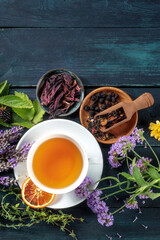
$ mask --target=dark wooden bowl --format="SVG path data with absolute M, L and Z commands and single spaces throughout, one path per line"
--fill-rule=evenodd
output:
M 45 112 L 49 113 L 49 110 L 47 106 L 42 106 L 41 103 L 40 96 L 44 85 L 47 78 L 54 74 L 60 73 L 64 73 L 65 72 L 69 74 L 74 78 L 75 78 L 80 87 L 81 87 L 80 98 L 79 102 L 76 102 L 73 106 L 69 108 L 68 112 L 67 112 L 63 114 L 58 115 L 58 117 L 61 117 L 68 116 L 75 112 L 80 106 L 84 98 L 84 87 L 82 82 L 78 76 L 74 73 L 66 69 L 53 69 L 51 70 L 50 70 L 43 75 L 42 76 L 39 80 L 37 84 L 36 91 L 36 96 L 39 103 Z
M 120 89 L 112 87 L 101 87 L 89 93 L 84 99 L 80 108 L 80 118 L 81 124 L 85 127 L 89 126 L 88 125 L 87 120 L 89 116 L 89 114 L 88 112 L 84 110 L 84 106 L 87 105 L 91 105 L 92 103 L 91 97 L 96 93 L 104 91 L 105 92 L 108 94 L 109 92 L 113 91 L 113 92 L 118 94 L 119 95 L 118 102 L 125 101 L 129 102 L 132 101 L 131 97 L 125 92 Z M 110 144 L 114 143 L 118 141 L 119 137 L 124 136 L 129 136 L 136 126 L 138 121 L 138 114 L 137 112 L 132 116 L 131 120 L 117 127 L 110 131 L 110 133 L 113 133 L 116 137 L 112 139 L 105 141 L 96 138 L 97 140 L 98 141 L 105 144 Z

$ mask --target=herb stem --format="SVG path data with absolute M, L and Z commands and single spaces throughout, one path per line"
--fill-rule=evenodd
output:
M 126 206 L 126 203 L 123 205 L 115 211 L 112 213 L 110 214 L 113 215 L 118 212 Z
M 158 157 L 152 147 L 149 143 L 146 138 L 144 138 L 147 144 L 155 157 L 157 161 L 159 169 L 157 170 L 160 170 L 160 163 Z
M 137 186 L 134 186 L 129 188 L 118 190 L 120 191 L 117 191 L 108 195 L 101 198 L 100 200 L 102 200 L 111 196 L 117 194 L 121 192 L 135 188 Z
M 149 163 L 142 157 L 136 152 L 132 149 L 131 148 L 132 151 L 138 158 L 143 160 L 148 166 L 152 167 L 157 170 L 158 170 L 158 168 Z
M 123 182 L 118 183 L 112 186 L 101 188 L 97 190 L 104 190 L 109 189 L 120 186 L 121 185 L 127 183 L 127 181 L 123 181 Z

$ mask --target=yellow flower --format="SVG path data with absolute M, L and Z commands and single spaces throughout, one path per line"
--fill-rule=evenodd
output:
M 152 121 L 149 126 L 149 130 L 151 130 L 150 135 L 152 137 L 153 137 L 159 141 L 160 141 L 160 121 L 157 120 L 156 123 L 152 123 Z

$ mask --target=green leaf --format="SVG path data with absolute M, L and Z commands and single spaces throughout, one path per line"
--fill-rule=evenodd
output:
M 18 203 L 14 206 L 17 208 L 19 207 L 20 203 Z
M 0 84 L 0 95 L 2 93 L 6 86 L 7 82 L 7 80 L 1 83 Z
M 17 114 L 23 119 L 27 121 L 28 121 L 32 120 L 35 112 L 34 108 L 28 109 L 12 108 L 13 111 Z
M 20 98 L 32 106 L 32 108 L 31 109 L 21 108 L 12 108 L 13 111 L 17 114 L 23 119 L 27 121 L 28 121 L 32 120 L 35 113 L 35 112 L 32 102 L 26 94 L 20 92 L 16 92 L 15 90 L 15 96 L 19 97 Z
M 26 94 L 20 92 L 16 92 L 15 90 L 15 96 L 16 96 L 20 98 L 26 102 L 31 106 L 33 107 L 33 106 L 32 102 Z
M 148 170 L 148 174 L 153 178 L 151 179 L 160 179 L 160 173 L 159 175 L 158 170 L 157 172 L 154 168 L 150 167 Z
M 137 181 L 138 186 L 143 186 L 148 185 L 146 181 L 145 183 L 145 180 L 144 180 L 142 175 L 139 170 L 135 165 L 133 168 L 133 178 L 134 176 L 136 183 Z
M 19 116 L 14 112 L 12 114 L 12 121 L 13 119 L 12 125 L 14 126 L 18 126 L 19 125 L 24 127 L 29 128 L 33 127 L 34 125 L 32 122 L 28 121 L 26 121 Z
M 33 120 L 34 123 L 36 124 L 41 121 L 43 120 L 43 116 L 45 112 L 40 105 L 37 100 L 36 98 L 34 102 L 33 103 L 33 105 L 35 110 L 35 114 Z
M 0 93 L 0 97 L 6 95 L 8 95 L 10 86 L 10 84 L 7 84 L 4 88 Z
M 4 123 L 0 117 L 0 125 L 1 125 L 5 127 L 11 127 L 11 125 L 7 123 Z
M 29 121 L 26 121 L 22 122 L 16 122 L 12 123 L 12 126 L 20 126 L 28 128 L 30 128 L 34 126 L 34 124 Z
M 124 177 L 130 181 L 135 181 L 135 178 L 131 175 L 125 172 L 121 172 L 120 174 Z
M 8 95 L 0 97 L 0 104 L 8 106 L 12 108 L 25 108 L 29 109 L 33 107 L 33 106 L 34 105 L 30 104 L 24 100 L 17 96 L 11 95 Z
M 149 192 L 148 191 L 147 196 L 153 200 L 159 197 L 160 197 L 160 193 L 157 193 Z
M 136 163 L 136 156 L 132 161 L 132 166 L 134 167 Z

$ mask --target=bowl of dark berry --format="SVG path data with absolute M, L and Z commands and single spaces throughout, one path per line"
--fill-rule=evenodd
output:
M 76 111 L 80 106 L 81 102 L 83 101 L 84 95 L 84 88 L 82 82 L 78 76 L 74 73 L 66 69 L 55 69 L 49 71 L 42 76 L 39 81 L 37 85 L 36 92 L 37 99 L 44 110 L 46 112 L 50 115 L 50 118 L 61 117 L 70 115 Z
M 121 136 L 125 136 L 130 135 L 134 128 L 136 127 L 138 119 L 138 113 L 136 112 L 128 122 L 123 123 L 112 129 L 106 132 L 105 130 L 103 133 L 103 128 L 105 129 L 110 127 L 115 124 L 125 119 L 125 114 L 123 109 L 119 109 L 108 114 L 95 117 L 97 114 L 121 102 L 131 102 L 132 100 L 130 96 L 126 93 L 120 89 L 112 87 L 101 87 L 91 92 L 86 96 L 81 105 L 80 110 L 80 118 L 81 124 L 89 130 L 95 137 L 99 142 L 106 144 L 111 144 L 116 142 Z

